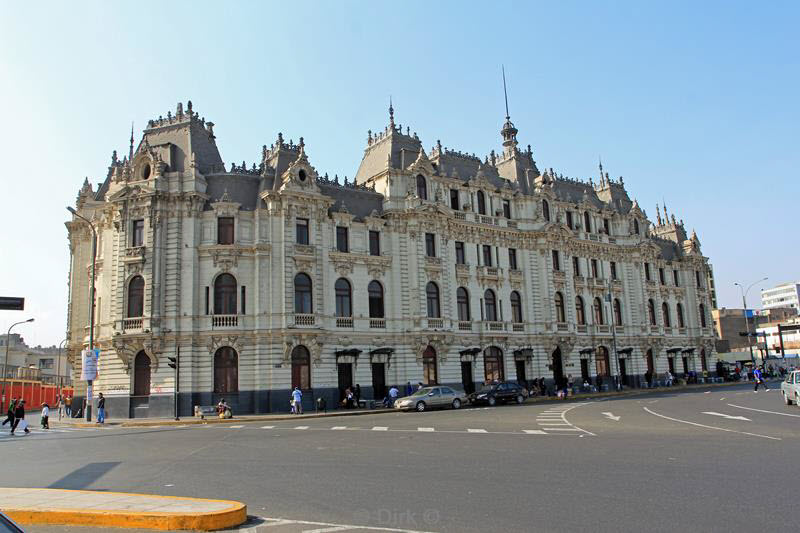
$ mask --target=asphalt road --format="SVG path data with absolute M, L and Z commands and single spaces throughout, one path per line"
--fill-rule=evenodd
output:
M 800 440 L 800 407 L 783 405 L 778 391 L 753 393 L 747 384 L 721 388 L 702 388 L 693 392 L 647 394 L 613 399 L 415 413 L 392 413 L 360 417 L 339 417 L 298 421 L 178 427 L 78 430 L 0 438 L 0 453 L 7 459 L 2 480 L 4 486 L 88 489 L 244 500 L 254 520 L 239 530 L 272 532 L 393 530 L 447 532 L 494 531 L 621 531 L 714 531 L 793 530 L 797 527 L 798 455 Z M 31 527 L 30 532 L 81 531 L 77 529 Z

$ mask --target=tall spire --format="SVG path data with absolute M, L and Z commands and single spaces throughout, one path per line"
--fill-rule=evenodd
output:
M 132 120 L 131 132 L 130 141 L 129 154 L 128 161 L 132 161 L 133 152 L 134 140 L 134 123 Z
M 506 120 L 501 132 L 503 138 L 504 154 L 508 158 L 516 152 L 517 141 L 516 136 L 518 131 L 510 120 L 510 115 L 508 109 L 507 91 L 505 75 L 503 65 L 502 70 L 506 115 Z
M 390 120 L 389 124 L 391 129 L 394 130 L 395 125 L 394 118 L 394 111 L 392 103 L 392 98 L 390 94 L 390 96 L 389 115 Z
M 507 91 L 505 75 L 504 70 L 504 65 L 501 65 L 502 71 L 503 82 L 504 90 L 505 105 L 506 115 L 506 121 L 510 120 L 510 117 L 508 105 Z

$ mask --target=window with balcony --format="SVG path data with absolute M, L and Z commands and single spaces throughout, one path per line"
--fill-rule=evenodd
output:
M 369 318 L 385 318 L 384 303 L 384 292 L 383 287 L 380 282 L 373 280 L 368 284 L 368 296 Z
M 131 279 L 128 286 L 127 317 L 130 318 L 137 318 L 143 316 L 144 291 L 144 281 L 142 276 L 137 275 Z
M 433 282 L 428 282 L 426 286 L 426 294 L 427 314 L 428 318 L 440 318 L 441 316 L 440 310 L 439 287 Z
M 350 282 L 343 278 L 339 278 L 335 283 L 335 311 L 337 317 L 352 317 L 352 311 L 351 298 L 352 294 Z
M 665 272 L 664 268 L 659 268 L 659 281 L 661 285 L 666 285 L 665 274 Z
M 615 325 L 620 326 L 622 325 L 622 312 L 621 303 L 619 299 L 615 297 L 613 304 L 613 309 Z
M 497 307 L 496 298 L 494 293 L 491 289 L 487 289 L 484 294 L 485 321 L 496 322 L 498 318 L 497 311 Z
M 426 233 L 425 237 L 426 257 L 436 257 L 435 235 L 431 233 Z
M 522 304 L 520 294 L 516 291 L 512 291 L 510 295 L 510 299 L 512 318 L 513 323 L 520 323 L 523 321 L 522 308 Z
M 553 270 L 555 271 L 559 271 L 561 270 L 560 263 L 559 254 L 558 250 L 552 250 L 552 256 Z
M 663 323 L 664 327 L 671 327 L 671 320 L 669 306 L 667 302 L 663 302 L 662 305 L 662 309 Z
M 595 259 L 591 259 L 591 276 L 596 279 L 599 278 L 598 263 L 599 262 Z
M 617 272 L 616 264 L 613 260 L 611 263 L 610 261 L 610 270 L 611 278 L 612 280 L 616 280 L 618 279 Z
M 590 233 L 591 233 L 591 216 L 589 212 L 585 210 L 584 215 L 584 228 L 585 232 Z
M 579 276 L 581 275 L 580 270 L 580 258 L 576 256 L 572 256 L 572 263 L 573 275 L 575 276 Z
M 485 196 L 483 192 L 483 191 L 478 190 L 477 193 L 478 213 L 482 215 L 486 215 L 486 207 Z
M 371 256 L 381 256 L 380 237 L 380 231 L 370 230 L 369 233 L 369 252 Z
M 503 214 L 506 219 L 511 219 L 511 205 L 509 200 L 504 199 L 503 202 Z
M 296 218 L 296 244 L 309 245 L 309 220 L 304 218 Z
M 550 222 L 551 218 L 550 214 L 550 210 L 548 201 L 544 198 L 542 201 L 542 211 L 543 217 L 546 222 Z
M 677 302 L 676 307 L 676 312 L 678 324 L 679 329 L 680 328 L 684 328 L 685 326 L 685 322 L 682 304 Z
M 483 245 L 482 249 L 483 251 L 483 262 L 484 266 L 491 267 L 493 263 L 492 262 L 492 251 L 490 245 Z
M 425 177 L 420 174 L 416 178 L 417 194 L 419 198 L 423 200 L 427 200 L 428 196 L 427 195 L 427 185 Z
M 450 201 L 450 205 L 451 209 L 458 211 L 459 209 L 459 191 L 456 189 L 449 189 Z
M 467 321 L 471 320 L 470 315 L 470 309 L 469 294 L 466 288 L 460 286 L 457 290 L 457 305 L 458 321 Z
M 648 312 L 649 322 L 651 326 L 656 326 L 657 324 L 656 320 L 655 305 L 653 300 L 649 298 L 648 303 Z
M 576 296 L 575 300 L 575 304 L 577 324 L 581 325 L 585 325 L 586 323 L 585 307 L 583 298 L 580 296 Z
M 229 245 L 234 243 L 234 217 L 218 217 L 218 244 Z
M 677 269 L 673 270 L 673 282 L 676 287 L 680 286 L 679 279 L 679 273 Z
M 574 229 L 574 225 L 573 214 L 571 211 L 566 211 L 566 223 L 569 229 Z
M 131 247 L 138 247 L 143 246 L 144 240 L 144 220 L 140 219 L 138 220 L 134 220 L 132 224 L 132 236 Z
M 349 253 L 349 234 L 348 227 L 336 226 L 336 245 L 337 251 L 345 253 Z
M 298 273 L 294 279 L 294 298 L 295 304 L 294 306 L 296 314 L 308 314 L 312 313 L 312 282 L 309 276 L 304 273 Z
M 610 220 L 606 218 L 603 219 L 603 224 L 604 232 L 606 235 L 610 235 Z
M 455 241 L 455 248 L 456 264 L 461 264 L 461 265 L 465 264 L 465 254 L 464 243 L 459 241 Z
M 564 302 L 564 298 L 561 292 L 556 292 L 554 301 L 555 305 L 556 317 L 557 322 L 561 323 L 565 323 L 566 321 Z
M 214 282 L 214 315 L 233 315 L 237 314 L 237 283 L 235 278 L 231 274 L 223 273 L 216 278 Z
M 602 325 L 604 324 L 603 307 L 601 299 L 599 297 L 595 297 L 593 306 L 594 314 L 594 320 L 595 324 Z
M 517 257 L 517 250 L 513 248 L 509 248 L 508 250 L 509 258 L 509 268 L 512 270 L 518 270 Z

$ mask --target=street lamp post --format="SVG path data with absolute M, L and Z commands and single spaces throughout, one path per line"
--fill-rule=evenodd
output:
M 3 372 L 1 378 L 3 381 L 2 397 L 0 399 L 0 411 L 4 411 L 5 409 L 6 390 L 8 357 L 9 355 L 10 335 L 12 328 L 18 325 L 25 323 L 33 322 L 35 320 L 31 317 L 30 319 L 14 323 L 9 327 L 7 332 L 6 343 L 5 358 L 3 366 Z
M 93 235 L 92 246 L 91 280 L 89 300 L 89 320 L 90 324 L 89 341 L 89 351 L 93 350 L 94 338 L 95 316 L 94 312 L 95 290 L 95 271 L 97 247 L 97 235 L 96 230 L 91 221 L 77 213 L 75 209 L 68 206 L 66 209 L 76 217 L 84 221 L 90 226 Z M 91 421 L 92 398 L 92 380 L 87 380 L 86 401 L 86 422 Z
M 67 339 L 63 339 L 59 345 L 58 351 L 57 374 L 58 383 L 57 392 L 57 396 L 61 404 L 58 408 L 59 412 L 59 420 L 63 404 L 62 392 L 63 388 L 63 382 L 60 371 L 61 367 L 62 348 L 67 341 Z
M 615 377 L 617 391 L 622 389 L 622 377 L 620 373 L 620 363 L 617 348 L 615 326 L 615 318 L 613 305 L 612 286 L 612 281 L 609 277 L 607 299 L 609 305 L 610 312 L 608 316 L 612 334 L 612 346 L 614 353 L 614 364 L 616 367 L 616 373 Z
M 751 361 L 755 367 L 755 361 L 750 333 L 749 318 L 747 312 L 747 307 L 746 298 L 747 294 L 752 287 L 761 282 L 765 281 L 769 278 L 766 277 L 754 282 L 748 286 L 746 291 L 740 283 L 736 282 L 735 281 L 734 285 L 738 286 L 742 295 L 743 309 L 744 317 L 745 317 L 748 342 L 748 345 L 751 357 Z

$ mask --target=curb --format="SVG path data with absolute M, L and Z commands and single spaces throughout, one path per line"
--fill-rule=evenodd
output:
M 51 493 L 54 499 L 67 493 L 71 495 L 78 493 L 90 495 L 119 495 L 121 499 L 140 497 L 163 499 L 175 504 L 186 503 L 211 502 L 227 504 L 228 508 L 221 510 L 201 512 L 193 511 L 178 512 L 134 511 L 127 509 L 99 508 L 81 508 L 57 507 L 46 509 L 33 505 L 20 504 L 15 507 L 4 504 L 0 508 L 5 514 L 18 523 L 29 525 L 71 525 L 91 527 L 138 528 L 158 530 L 195 530 L 208 531 L 235 527 L 247 521 L 247 509 L 245 504 L 235 501 L 153 495 L 130 493 L 53 489 L 20 489 L 2 489 L 27 493 Z

